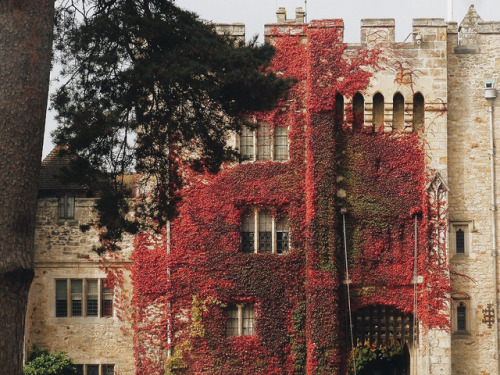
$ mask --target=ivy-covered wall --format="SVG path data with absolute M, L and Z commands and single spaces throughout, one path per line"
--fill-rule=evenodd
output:
M 182 194 L 179 216 L 171 225 L 171 243 L 167 245 L 163 237 L 156 241 L 145 235 L 137 237 L 134 257 L 136 360 L 139 374 L 342 374 L 346 371 L 349 354 L 346 336 L 345 263 L 340 209 L 346 209 L 346 234 L 354 310 L 371 305 L 389 305 L 409 314 L 413 312 L 413 252 L 417 240 L 418 268 L 422 281 L 418 284 L 419 322 L 424 329 L 447 328 L 449 319 L 444 308 L 449 285 L 446 262 L 435 252 L 434 208 L 428 204 L 424 144 L 418 132 L 385 133 L 367 126 L 356 132 L 349 125 L 353 120 L 352 108 L 347 103 L 343 125 L 336 125 L 335 98 L 338 93 L 349 103 L 354 94 L 368 89 L 373 74 L 388 64 L 376 46 L 348 50 L 342 39 L 342 20 L 327 20 L 275 29 L 270 39 L 277 51 L 271 70 L 297 81 L 286 102 L 272 112 L 249 115 L 274 127 L 289 127 L 289 160 L 285 162 L 248 162 L 228 166 L 216 175 L 194 175 Z M 269 210 L 275 219 L 288 217 L 292 248 L 289 254 L 249 254 L 241 252 L 241 227 L 243 214 L 249 207 Z M 227 305 L 250 302 L 254 306 L 256 327 L 254 335 L 226 337 Z M 414 236 L 417 219 L 418 239 Z M 151 347 L 161 348 L 151 354 Z

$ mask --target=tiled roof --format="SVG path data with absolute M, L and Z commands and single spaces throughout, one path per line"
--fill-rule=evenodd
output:
M 89 190 L 98 195 L 99 193 L 99 188 L 97 185 L 88 187 L 71 181 L 68 182 L 61 177 L 64 175 L 63 169 L 70 166 L 70 158 L 68 155 L 60 156 L 60 147 L 55 147 L 45 158 L 42 162 L 39 180 L 39 192 L 43 194 L 50 192 L 72 191 L 72 192 L 85 194 Z M 135 181 L 135 174 L 127 174 L 123 176 L 125 187 L 134 193 Z
M 87 189 L 83 186 L 79 184 L 70 182 L 65 182 L 62 178 L 63 174 L 62 169 L 69 166 L 70 162 L 68 155 L 60 156 L 60 147 L 55 147 L 45 158 L 42 162 L 39 180 L 39 191 L 78 191 L 85 192 Z

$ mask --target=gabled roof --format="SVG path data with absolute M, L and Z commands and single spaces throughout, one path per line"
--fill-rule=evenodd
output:
M 66 155 L 62 156 L 60 155 L 61 147 L 55 147 L 44 159 L 42 162 L 38 183 L 39 192 L 59 192 L 66 191 L 81 192 L 83 193 L 87 190 L 85 186 L 72 182 L 67 182 L 63 180 L 63 169 L 69 167 L 70 163 L 70 158 Z

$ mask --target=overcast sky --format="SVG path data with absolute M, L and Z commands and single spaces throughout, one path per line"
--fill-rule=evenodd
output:
M 448 0 L 302 0 L 176 0 L 177 4 L 183 8 L 197 13 L 201 19 L 218 23 L 231 23 L 238 22 L 246 24 L 246 35 L 248 39 L 257 34 L 262 38 L 264 29 L 264 24 L 276 22 L 276 11 L 278 7 L 286 7 L 288 18 L 295 18 L 295 8 L 300 7 L 307 10 L 307 20 L 339 18 L 343 18 L 345 27 L 344 38 L 346 42 L 359 42 L 360 34 L 360 20 L 366 18 L 396 18 L 396 41 L 403 41 L 410 32 L 413 18 L 442 18 L 448 21 Z M 473 3 L 468 0 L 453 0 L 453 20 L 460 23 L 472 3 L 477 11 L 484 21 L 500 21 L 500 0 L 477 0 Z M 47 155 L 53 147 L 51 140 L 50 133 L 56 126 L 53 113 L 48 112 L 47 119 L 43 156 Z

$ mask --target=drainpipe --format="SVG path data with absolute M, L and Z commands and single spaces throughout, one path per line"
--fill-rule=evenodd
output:
M 498 311 L 499 304 L 498 301 L 498 279 L 497 260 L 498 256 L 496 236 L 496 189 L 495 162 L 495 154 L 493 116 L 493 103 L 497 95 L 495 87 L 495 79 L 485 79 L 484 82 L 485 86 L 484 97 L 489 103 L 489 108 L 490 146 L 489 155 L 490 153 L 491 187 L 491 213 L 492 235 L 492 259 L 493 267 L 494 299 L 495 325 L 494 323 L 495 335 L 495 349 L 496 373 L 500 375 L 499 348 L 499 334 Z

